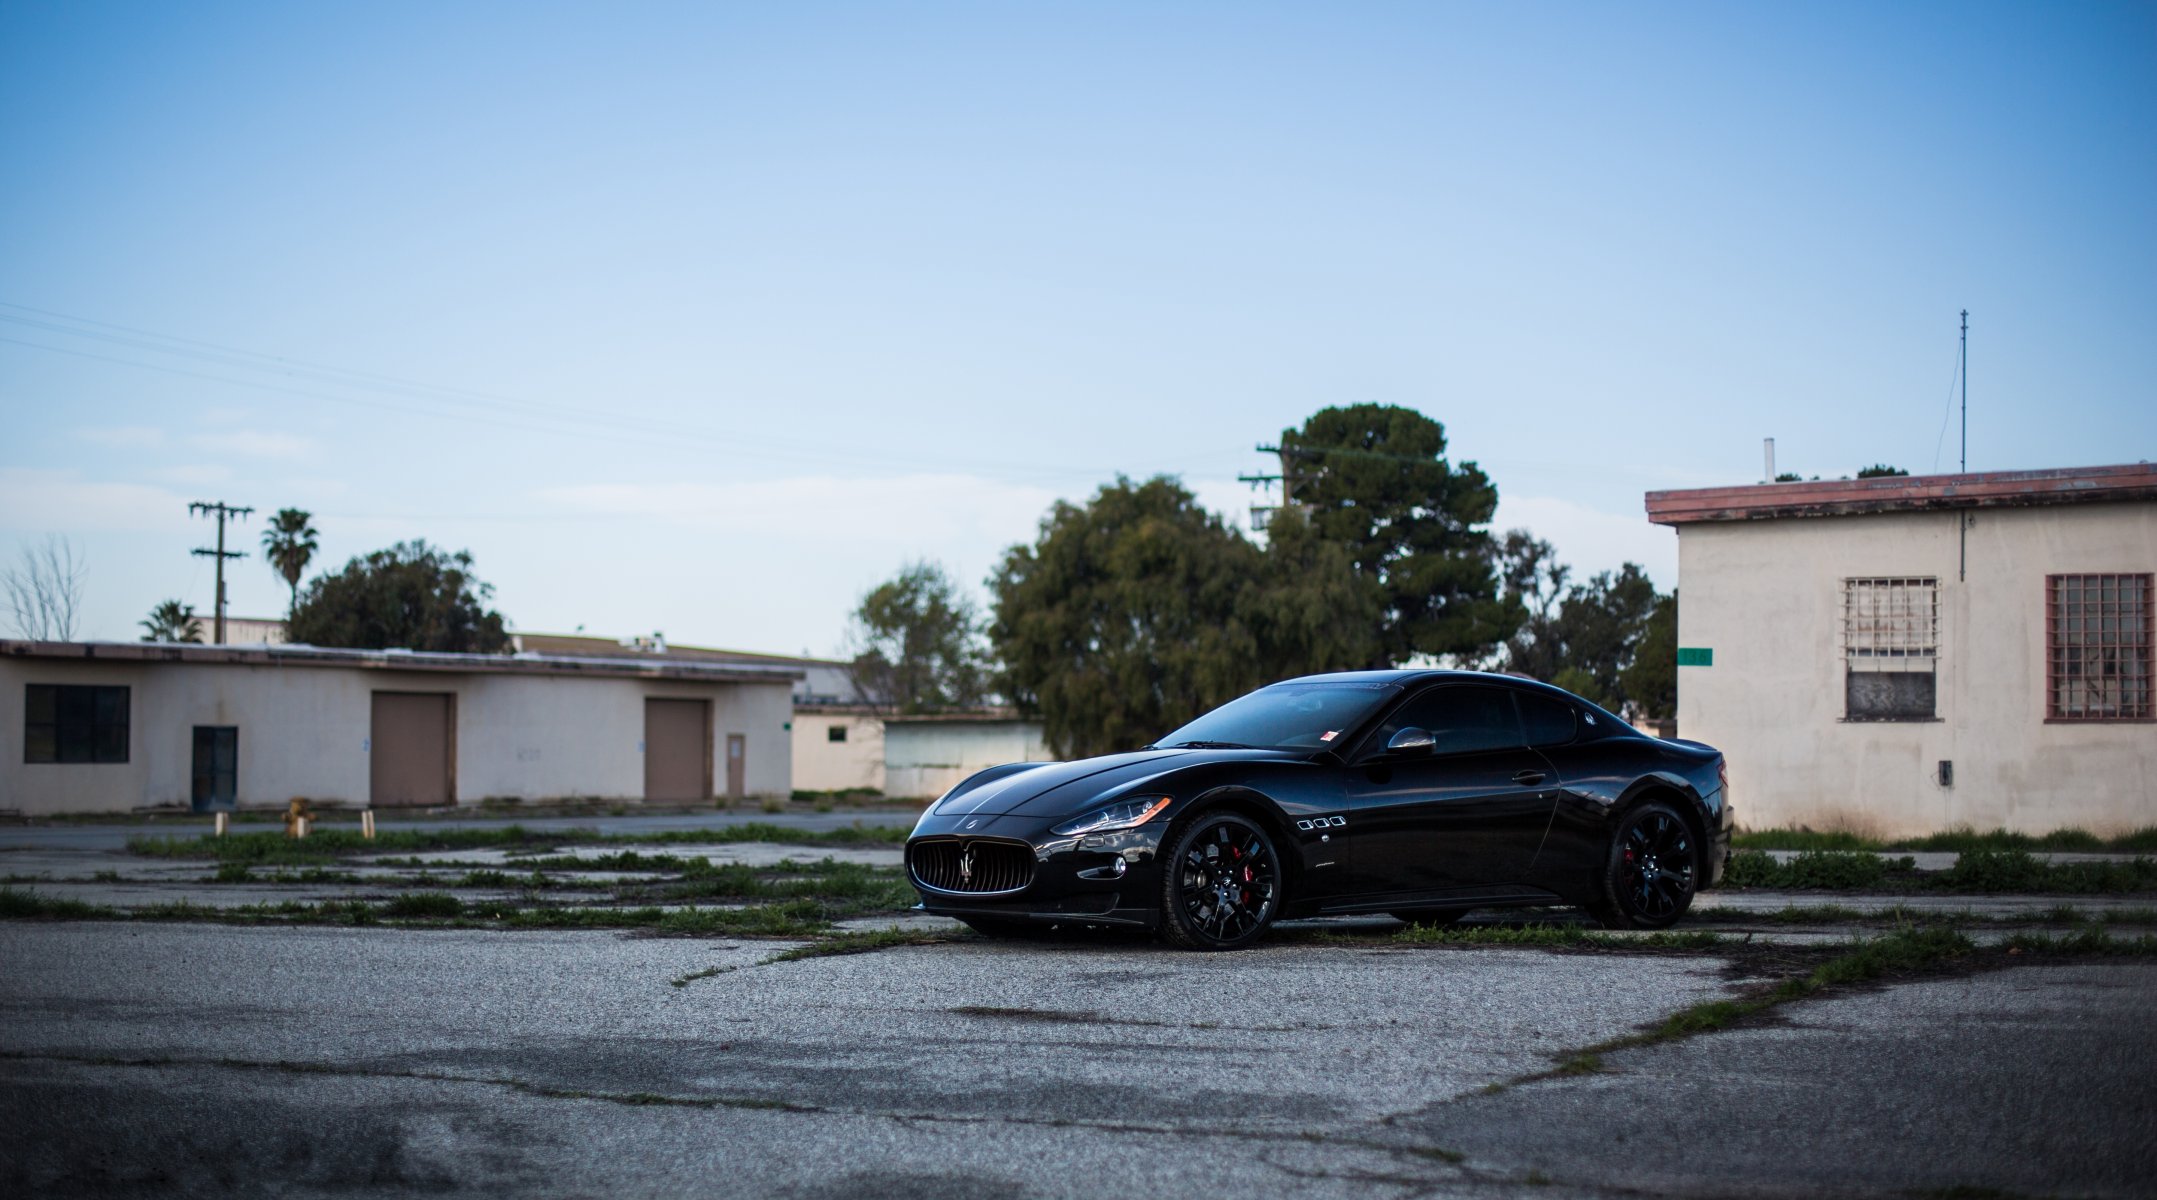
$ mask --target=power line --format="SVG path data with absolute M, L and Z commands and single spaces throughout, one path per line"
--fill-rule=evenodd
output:
M 197 548 L 191 552 L 197 556 L 213 557 L 216 562 L 216 587 L 214 611 L 214 643 L 220 645 L 226 644 L 226 592 L 224 578 L 225 560 L 245 557 L 244 552 L 225 550 L 225 526 L 228 518 L 235 520 L 252 513 L 253 509 L 247 506 L 232 506 L 221 502 L 196 502 L 189 503 L 190 515 L 214 515 L 217 522 L 217 544 L 215 549 Z

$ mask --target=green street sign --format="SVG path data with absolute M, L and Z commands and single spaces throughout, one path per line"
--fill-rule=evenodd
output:
M 1713 648 L 1697 647 L 1680 647 L 1677 651 L 1677 665 L 1708 667 L 1713 665 Z

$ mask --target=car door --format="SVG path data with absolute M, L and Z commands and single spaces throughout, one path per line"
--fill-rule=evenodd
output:
M 1526 875 L 1548 828 L 1560 785 L 1550 761 L 1523 743 L 1520 720 L 1509 688 L 1480 684 L 1440 684 L 1410 698 L 1369 737 L 1346 773 L 1347 831 L 1351 831 L 1352 859 L 1360 893 L 1371 895 L 1432 893 L 1513 883 Z M 1434 740 L 1428 752 L 1404 753 L 1386 749 L 1396 732 L 1412 728 L 1427 730 Z

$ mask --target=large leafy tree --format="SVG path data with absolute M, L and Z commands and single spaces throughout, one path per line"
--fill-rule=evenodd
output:
M 1379 611 L 1370 665 L 1390 666 L 1418 657 L 1475 658 L 1512 634 L 1520 614 L 1499 597 L 1488 525 L 1497 507 L 1497 488 L 1473 462 L 1448 463 L 1443 424 L 1409 408 L 1368 404 L 1324 409 L 1310 417 L 1301 429 L 1284 431 L 1281 442 L 1289 501 L 1303 508 L 1321 535 L 1346 547 L 1361 579 L 1377 593 Z
M 193 608 L 177 599 L 168 599 L 153 607 L 147 618 L 138 623 L 146 631 L 141 641 L 156 643 L 201 643 L 203 639 L 202 625 Z
M 854 647 L 853 674 L 856 687 L 865 696 L 905 713 L 929 712 L 978 705 L 985 690 L 985 670 L 979 641 L 980 623 L 974 606 L 938 563 L 923 562 L 907 565 L 894 577 L 865 594 L 853 615 L 850 639 Z
M 505 652 L 510 644 L 503 617 L 485 606 L 494 589 L 471 575 L 472 557 L 466 550 L 450 553 L 416 539 L 351 560 L 340 572 L 316 577 L 299 596 L 288 621 L 288 636 L 293 642 L 329 647 L 492 653 Z
M 293 508 L 285 508 L 278 511 L 271 519 L 262 536 L 262 548 L 265 559 L 288 584 L 291 594 L 288 613 L 297 606 L 299 582 L 318 546 L 318 531 L 311 525 L 311 513 Z
M 1175 726 L 1256 686 L 1298 674 L 1356 665 L 1366 657 L 1376 598 L 1356 580 L 1346 552 L 1317 535 L 1299 516 L 1284 516 L 1265 552 L 1203 508 L 1189 491 L 1169 477 L 1136 482 L 1120 478 L 1081 506 L 1059 501 L 1044 519 L 1035 544 L 1011 548 L 990 579 L 996 602 L 988 637 L 1001 664 L 998 683 L 1005 696 L 1043 720 L 1046 738 L 1060 755 L 1085 756 L 1146 745 Z
M 1511 636 L 1491 654 L 1468 660 L 1479 666 L 1495 665 L 1542 680 L 1549 680 L 1563 667 L 1563 638 L 1556 625 L 1570 578 L 1570 568 L 1558 560 L 1554 546 L 1524 529 L 1509 530 L 1495 549 L 1505 601 L 1520 615 L 1520 622 Z
M 1677 638 L 1678 594 L 1674 592 L 1657 598 L 1634 647 L 1630 662 L 1621 672 L 1619 680 L 1627 698 L 1640 706 L 1650 718 L 1675 717 L 1677 697 Z

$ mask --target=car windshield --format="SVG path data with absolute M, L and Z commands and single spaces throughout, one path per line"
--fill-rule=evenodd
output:
M 1156 742 L 1157 747 L 1291 749 L 1319 749 L 1338 746 L 1370 714 L 1400 690 L 1390 683 L 1313 682 L 1276 684 L 1245 695 L 1194 720 Z

